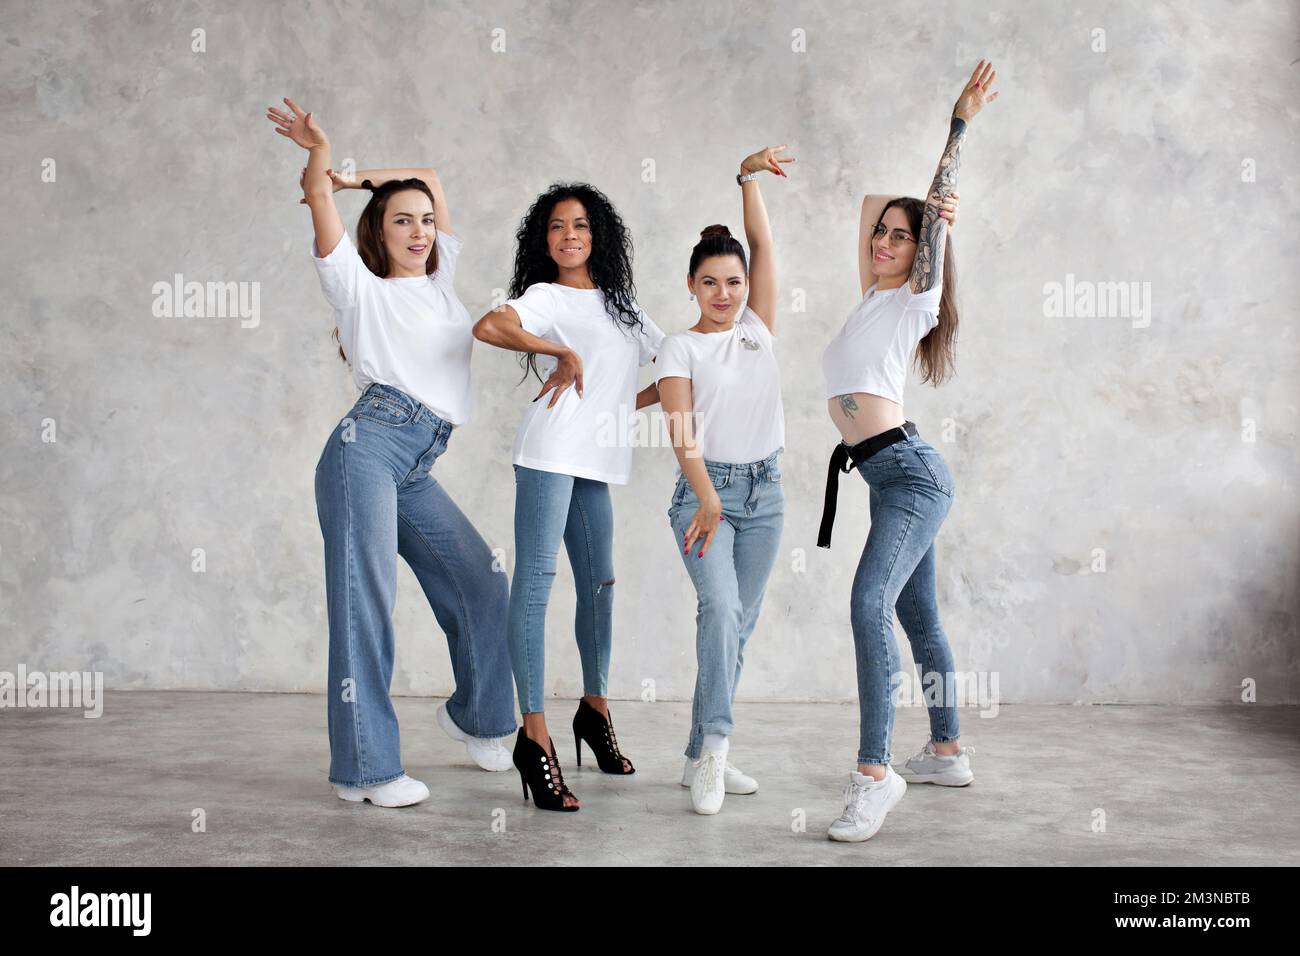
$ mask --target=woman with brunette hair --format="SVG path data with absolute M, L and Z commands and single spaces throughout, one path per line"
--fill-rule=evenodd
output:
M 268 108 L 276 131 L 309 151 L 302 183 L 314 230 L 313 258 L 324 295 L 334 311 L 335 333 L 362 395 L 329 437 L 315 469 L 315 494 L 324 547 L 329 629 L 327 712 L 331 756 L 329 779 L 341 799 L 387 807 L 406 806 L 428 798 L 428 787 L 404 774 L 400 754 L 398 722 L 389 696 L 394 654 L 392 615 L 396 594 L 396 556 L 401 554 L 415 574 L 448 641 L 457 688 L 437 713 L 437 721 L 486 770 L 508 770 L 509 754 L 499 739 L 515 731 L 506 630 L 508 598 L 504 576 L 493 572 L 491 549 L 429 471 L 445 450 L 453 429 L 467 421 L 471 410 L 470 359 L 473 341 L 470 318 L 451 284 L 462 243 L 454 234 L 440 181 L 432 169 L 373 170 L 357 174 L 372 193 L 358 223 L 354 247 L 332 198 L 335 189 L 350 185 L 330 172 L 330 142 L 313 117 L 285 98 L 289 112 Z
M 515 555 L 509 610 L 510 653 L 523 721 L 512 758 L 521 775 L 525 799 L 531 789 L 536 807 L 573 812 L 581 805 L 566 785 L 544 715 L 545 617 L 561 542 L 566 546 L 577 589 L 575 631 L 583 674 L 584 693 L 572 722 L 579 765 L 584 740 L 605 774 L 632 774 L 635 766 L 620 751 L 607 701 L 615 578 L 613 567 L 613 518 L 608 485 L 628 483 L 632 454 L 626 427 L 635 410 L 658 401 L 654 384 L 637 393 L 637 370 L 654 359 L 664 335 L 634 301 L 630 235 L 607 197 L 588 184 L 555 184 L 531 205 L 517 232 L 517 251 L 509 301 L 480 318 L 473 332 L 482 341 L 524 354 L 523 362 L 542 382 L 540 392 L 524 412 L 512 452 L 516 484 Z
M 700 814 L 717 814 L 726 793 L 751 794 L 758 784 L 726 760 L 733 728 L 732 709 L 747 642 L 756 625 L 769 575 L 775 563 L 785 515 L 778 458 L 784 447 L 784 421 L 774 330 L 778 292 L 772 235 L 757 179 L 765 171 L 785 177 L 781 165 L 795 160 L 777 155 L 785 146 L 763 149 L 743 159 L 736 180 L 742 191 L 743 219 L 752 262 L 747 265 L 745 251 L 725 225 L 708 226 L 692 251 L 685 283 L 700 307 L 693 327 L 667 337 L 656 362 L 659 393 L 680 469 L 668 516 L 697 595 L 696 636 L 697 675 L 682 784 L 690 788 L 693 809 Z
M 868 293 L 867 269 L 862 270 L 863 297 L 823 355 L 829 413 L 843 439 L 831 455 L 819 547 L 830 547 L 839 472 L 855 467 L 869 486 L 871 526 L 853 583 L 851 609 L 859 691 L 860 731 L 857 764 L 844 791 L 844 811 L 828 830 L 829 839 L 856 843 L 873 837 L 906 790 L 907 780 L 962 787 L 972 781 L 967 748 L 961 747 L 955 701 L 953 659 L 937 608 L 934 539 L 953 502 L 954 480 L 940 453 L 925 441 L 901 410 L 906 371 L 915 350 L 925 380 L 938 385 L 951 370 L 957 321 L 955 275 L 948 236 L 948 210 L 969 123 L 998 94 L 988 92 L 996 73 L 981 59 L 953 109 L 948 140 L 925 201 L 904 198 L 891 201 L 859 242 L 860 265 L 866 264 L 876 281 Z M 931 738 L 922 751 L 906 763 L 902 777 L 889 765 L 894 708 L 890 692 L 899 661 L 892 621 L 896 610 L 906 632 L 926 691 Z

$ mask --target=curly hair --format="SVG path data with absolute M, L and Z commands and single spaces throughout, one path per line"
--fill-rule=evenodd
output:
M 559 202 L 572 199 L 581 203 L 585 209 L 591 232 L 591 250 L 587 265 L 591 280 L 603 294 L 605 308 L 612 321 L 626 329 L 638 329 L 643 325 L 635 301 L 635 290 L 632 274 L 632 244 L 629 232 L 610 201 L 601 191 L 586 183 L 555 183 L 536 199 L 523 218 L 516 232 L 517 245 L 513 275 L 509 289 L 509 298 L 518 298 L 537 282 L 554 282 L 558 276 L 558 267 L 549 252 L 548 229 L 552 211 Z M 525 378 L 530 370 L 541 381 L 536 364 L 536 353 L 527 353 L 520 358 Z

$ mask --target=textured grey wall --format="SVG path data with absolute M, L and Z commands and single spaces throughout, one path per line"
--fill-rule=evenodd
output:
M 782 265 L 781 356 L 788 420 L 787 531 L 740 693 L 747 699 L 851 698 L 855 694 L 847 593 L 868 520 L 866 486 L 847 477 L 833 552 L 814 547 L 826 456 L 836 437 L 821 400 L 820 353 L 857 298 L 854 244 L 862 192 L 925 189 L 944 142 L 948 109 L 979 56 L 994 59 L 1002 94 L 971 130 L 961 180 L 959 377 L 938 391 L 910 384 L 906 412 L 949 460 L 959 487 L 939 544 L 941 605 L 960 669 L 997 672 L 1003 701 L 1235 701 L 1243 679 L 1258 679 L 1260 701 L 1297 701 L 1296 339 L 1296 7 L 1289 2 L 1071 5 L 1020 2 L 897 4 L 338 3 L 87 3 L 5 4 L 2 119 L 4 296 L 0 378 L 5 383 L 0 468 L 0 669 L 104 670 L 109 687 L 322 690 L 326 644 L 321 542 L 313 502 L 313 468 L 326 436 L 355 393 L 329 339 L 330 317 L 309 259 L 310 216 L 297 202 L 302 152 L 272 132 L 263 109 L 286 93 L 317 113 L 342 157 L 366 166 L 434 164 L 441 170 L 465 248 L 456 285 L 473 315 L 509 280 L 514 225 L 535 195 L 555 178 L 590 179 L 612 196 L 634 233 L 640 302 L 669 331 L 694 322 L 682 275 L 697 229 L 716 220 L 741 225 L 733 169 L 748 150 L 787 141 L 798 160 L 788 181 L 764 180 Z M 665 518 L 675 462 L 668 448 L 639 449 L 633 483 L 615 492 L 618 593 L 612 694 L 635 697 L 650 679 L 661 699 L 691 693 L 694 599 Z M 475 348 L 477 414 L 435 470 L 493 545 L 512 552 L 510 441 L 529 392 L 509 354 Z M 412 574 L 400 566 L 396 693 L 442 694 L 450 687 L 445 645 Z M 258 283 L 259 320 L 155 316 L 153 285 L 184 280 Z M 549 689 L 570 699 L 580 692 L 570 573 L 564 560 L 549 618 Z M 1052 284 L 1107 293 L 1090 283 L 1138 283 L 1151 305 L 1098 316 L 1052 314 Z M 346 192 L 340 205 L 351 228 L 362 197 Z

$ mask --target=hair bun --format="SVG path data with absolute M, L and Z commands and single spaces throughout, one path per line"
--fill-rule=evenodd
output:
M 730 238 L 732 234 L 726 225 L 719 224 L 715 224 L 707 227 L 700 232 L 701 239 L 715 237 Z

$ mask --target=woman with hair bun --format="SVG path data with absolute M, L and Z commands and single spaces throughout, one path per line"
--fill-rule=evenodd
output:
M 657 385 L 679 467 L 668 516 L 698 598 L 696 642 L 697 674 L 682 785 L 690 788 L 693 809 L 700 814 L 717 814 L 726 793 L 751 794 L 758 784 L 727 761 L 733 725 L 732 709 L 747 641 L 754 630 L 780 542 L 785 510 L 777 457 L 784 448 L 784 421 L 774 331 L 778 291 L 771 231 L 757 179 L 765 170 L 783 178 L 784 145 L 761 150 L 743 159 L 736 180 L 741 188 L 744 226 L 752 260 L 747 266 L 745 250 L 724 225 L 707 226 L 692 252 L 685 282 L 701 311 L 693 327 L 667 337 L 657 359 Z
M 510 650 L 523 724 L 517 737 L 512 761 L 520 772 L 525 799 L 531 789 L 536 807 L 573 813 L 581 806 L 565 782 L 544 715 L 545 618 L 561 541 L 567 550 L 577 589 L 575 632 L 583 674 L 584 695 L 572 720 L 578 764 L 585 741 L 605 774 L 628 775 L 636 769 L 619 747 L 607 701 L 615 578 L 613 567 L 613 517 L 608 485 L 629 482 L 633 450 L 624 437 L 635 410 L 658 401 L 654 384 L 637 393 L 638 368 L 653 361 L 664 335 L 635 302 L 629 233 L 607 197 L 589 184 L 555 184 L 529 208 L 517 232 L 517 253 L 508 302 L 479 319 L 473 334 L 484 342 L 521 353 L 523 362 L 542 382 L 541 391 L 525 411 L 512 449 L 515 478 L 515 560 L 510 599 Z

